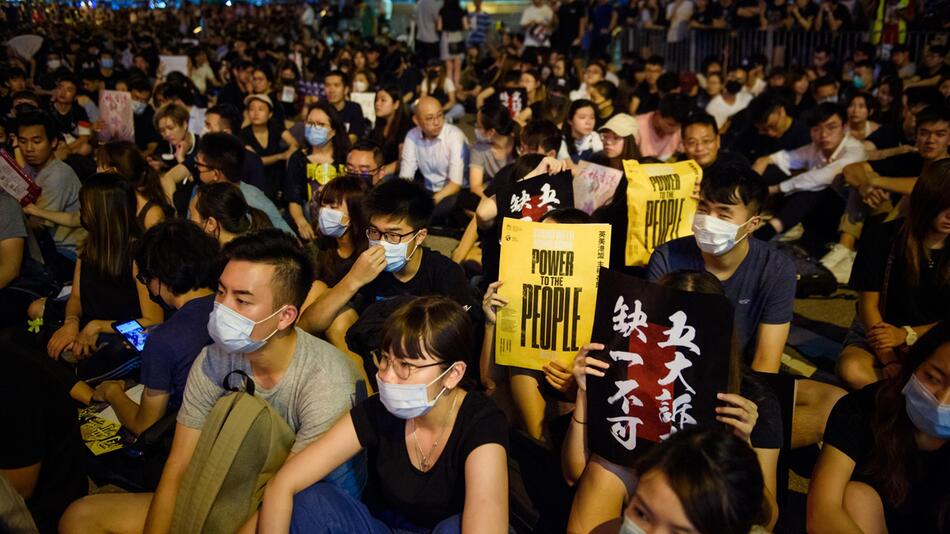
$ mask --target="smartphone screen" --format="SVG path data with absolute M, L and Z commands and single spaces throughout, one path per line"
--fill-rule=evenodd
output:
M 124 323 L 114 325 L 115 330 L 125 338 L 131 346 L 135 348 L 136 351 L 141 352 L 144 348 L 145 342 L 148 335 L 143 326 L 136 320 L 132 320 Z

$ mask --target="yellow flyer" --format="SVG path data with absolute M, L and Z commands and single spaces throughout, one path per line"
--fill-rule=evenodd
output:
M 692 235 L 691 226 L 698 202 L 693 196 L 694 185 L 702 179 L 702 168 L 692 160 L 673 163 L 641 164 L 634 160 L 624 160 L 624 168 L 628 183 L 627 195 L 628 213 L 628 222 L 625 257 L 625 263 L 629 266 L 645 266 L 654 249 L 666 242 L 685 236 Z
M 559 224 L 541 223 L 505 218 L 503 222 L 499 277 L 504 282 L 498 294 L 508 299 L 508 305 L 498 310 L 496 323 L 495 357 L 497 364 L 540 370 L 545 363 L 554 360 L 569 366 L 580 347 L 590 341 L 593 323 L 600 266 L 609 267 L 610 226 L 606 224 Z

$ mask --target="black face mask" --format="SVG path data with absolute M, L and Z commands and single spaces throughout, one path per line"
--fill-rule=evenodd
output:
M 742 83 L 738 81 L 734 80 L 730 80 L 725 84 L 725 88 L 728 93 L 733 95 L 737 94 L 741 91 L 742 87 Z
M 149 299 L 160 307 L 164 313 L 166 320 L 176 309 L 169 305 L 158 295 L 152 293 L 148 285 L 149 284 L 145 284 L 146 290 L 148 294 Z M 159 286 L 161 283 L 159 280 Z

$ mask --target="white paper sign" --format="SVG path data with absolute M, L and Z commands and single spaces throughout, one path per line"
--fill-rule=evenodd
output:
M 160 66 L 164 66 L 162 72 L 166 77 L 173 72 L 179 72 L 188 77 L 188 57 L 184 55 L 168 56 L 170 55 L 159 55 L 160 62 Z
M 375 125 L 375 100 L 376 92 L 354 92 L 350 94 L 350 100 L 359 104 L 360 105 L 364 116 L 370 123 L 371 127 Z
M 575 207 L 591 215 L 597 209 L 609 203 L 613 198 L 618 184 L 623 175 L 623 171 L 581 160 L 578 164 L 578 170 L 573 180 L 574 202 Z
M 134 119 L 130 92 L 103 90 L 100 94 L 99 102 L 100 120 L 105 124 L 99 135 L 101 141 L 117 140 L 134 141 Z

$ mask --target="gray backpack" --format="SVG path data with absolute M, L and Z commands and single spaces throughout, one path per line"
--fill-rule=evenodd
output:
M 295 433 L 281 416 L 265 400 L 254 396 L 254 381 L 241 371 L 234 371 L 225 377 L 223 387 L 233 392 L 219 399 L 215 404 L 204 424 L 197 446 L 185 473 L 177 498 L 172 520 L 171 533 L 233 533 L 259 508 L 266 483 L 284 463 L 295 440 Z M 243 375 L 244 391 L 230 387 L 229 380 L 232 374 Z

